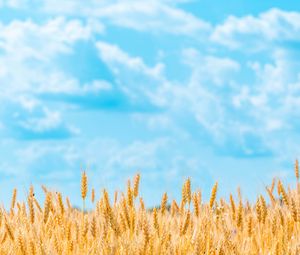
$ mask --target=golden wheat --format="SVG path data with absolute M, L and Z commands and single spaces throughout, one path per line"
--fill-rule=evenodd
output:
M 182 188 L 182 197 L 181 201 L 172 200 L 169 207 L 167 193 L 163 194 L 159 208 L 147 209 L 142 197 L 138 198 L 139 192 L 140 174 L 136 175 L 133 181 L 133 188 L 128 180 L 126 192 L 115 193 L 114 199 L 110 202 L 109 194 L 104 188 L 103 195 L 95 200 L 95 188 L 91 192 L 91 203 L 94 207 L 87 211 L 75 209 L 68 197 L 65 204 L 61 193 L 51 191 L 43 186 L 42 188 L 45 194 L 44 206 L 35 198 L 33 186 L 30 187 L 26 203 L 17 200 L 17 190 L 14 189 L 10 208 L 7 212 L 4 208 L 0 208 L 0 254 L 67 254 L 155 254 L 211 254 L 218 255 L 245 254 L 254 255 L 259 254 L 282 255 L 289 254 L 296 255 L 300 254 L 300 197 L 297 187 L 299 175 L 298 171 L 298 160 L 295 164 L 296 183 L 295 188 L 285 187 L 281 181 L 273 179 L 271 186 L 266 186 L 266 195 L 259 195 L 254 206 L 243 199 L 239 189 L 237 203 L 231 193 L 229 199 L 217 198 L 218 182 L 213 186 L 210 199 L 207 203 L 203 203 L 200 190 L 193 191 L 190 178 L 185 181 Z M 87 176 L 83 171 L 81 182 L 81 199 L 85 201 L 88 189 Z M 278 197 L 273 191 L 277 181 Z

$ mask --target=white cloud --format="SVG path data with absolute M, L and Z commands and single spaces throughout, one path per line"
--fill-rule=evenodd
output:
M 236 73 L 240 70 L 240 64 L 236 61 L 230 58 L 226 57 L 220 57 L 208 55 L 203 55 L 199 53 L 196 49 L 191 48 L 183 50 L 183 61 L 192 68 L 193 75 L 193 79 L 197 79 L 198 82 L 203 81 L 208 81 L 213 83 L 217 85 L 222 85 L 227 84 L 228 80 L 232 79 L 232 75 Z
M 238 72 L 240 68 L 239 63 L 229 58 L 221 58 L 214 56 L 204 56 L 194 49 L 188 49 L 183 52 L 184 63 L 191 68 L 192 73 L 188 82 L 184 85 L 178 82 L 170 81 L 165 77 L 163 64 L 157 63 L 154 67 L 150 67 L 139 57 L 132 57 L 117 46 L 101 42 L 96 43 L 101 59 L 107 64 L 115 75 L 115 78 L 121 89 L 135 101 L 147 101 L 156 106 L 162 107 L 172 115 L 176 116 L 176 112 L 186 112 L 192 116 L 208 130 L 213 133 L 217 134 L 221 133 L 224 125 L 224 110 L 221 102 L 215 94 L 218 90 L 222 91 L 227 87 L 232 78 L 232 75 Z M 162 127 L 170 124 L 171 120 L 161 116 L 156 116 L 151 118 L 147 117 L 148 126 L 152 128 L 156 123 Z M 175 132 L 185 137 L 184 131 L 174 128 Z M 134 116 L 138 119 L 143 120 L 142 116 Z M 216 85 L 214 89 L 213 83 Z
M 133 100 L 138 101 L 149 100 L 155 104 L 156 92 L 159 87 L 164 83 L 164 65 L 161 63 L 157 63 L 154 67 L 150 67 L 144 63 L 143 59 L 139 57 L 134 57 L 125 52 L 117 46 L 103 42 L 97 42 L 96 46 L 99 52 L 100 57 L 108 66 L 115 75 L 115 80 L 121 90 L 125 93 Z
M 18 8 L 23 8 L 27 6 L 28 2 L 28 0 L 0 0 L 0 9 L 1 7 Z
M 94 80 L 89 84 L 84 84 L 81 90 L 80 88 L 78 92 L 91 93 L 98 93 L 100 91 L 105 91 L 110 90 L 112 89 L 112 85 L 109 83 L 105 81 L 99 80 Z
M 22 8 L 26 7 L 26 5 L 30 2 L 27 0 L 7 0 L 7 3 L 8 7 L 15 8 Z
M 28 98 L 34 94 L 45 93 L 57 93 L 82 94 L 94 91 L 97 92 L 103 89 L 108 89 L 108 84 L 101 81 L 95 81 L 90 84 L 81 84 L 73 77 L 68 76 L 61 70 L 57 68 L 56 57 L 73 52 L 73 45 L 77 42 L 83 40 L 89 40 L 95 34 L 103 31 L 99 22 L 94 23 L 90 21 L 84 22 L 76 19 L 68 20 L 62 17 L 57 17 L 40 24 L 36 23 L 31 20 L 20 21 L 16 20 L 6 24 L 0 23 L 0 88 L 1 92 L 0 97 L 9 98 Z
M 287 132 L 291 132 L 300 125 L 298 120 L 299 114 L 298 109 L 300 100 L 299 71 L 297 61 L 292 59 L 288 51 L 280 49 L 274 50 L 270 60 L 263 63 L 259 61 L 246 64 L 241 64 L 231 59 L 208 55 L 202 55 L 195 49 L 185 49 L 183 53 L 184 63 L 190 67 L 191 73 L 189 81 L 185 85 L 171 84 L 164 86 L 160 96 L 164 99 L 165 106 L 178 117 L 180 111 L 196 119 L 199 124 L 199 128 L 203 128 L 208 133 L 215 148 L 223 148 L 230 154 L 239 156 L 264 155 L 269 155 L 270 147 L 273 152 L 281 152 L 289 143 L 281 142 L 278 136 Z M 240 86 L 237 77 L 240 71 L 244 73 L 249 71 L 254 78 L 252 82 L 243 78 Z
M 32 88 L 28 91 L 35 95 L 44 94 L 53 94 L 60 95 L 58 94 L 71 95 L 85 95 L 91 93 L 96 94 L 102 91 L 107 91 L 112 89 L 112 85 L 106 81 L 98 80 L 94 80 L 88 83 L 79 84 L 81 83 L 74 77 L 66 75 L 64 72 L 56 72 L 52 71 L 54 72 L 48 74 L 46 77 L 42 77 L 43 73 L 41 72 L 38 82 L 35 86 L 36 86 L 34 91 L 30 91 Z
M 175 124 L 171 118 L 171 117 L 166 114 L 158 114 L 150 116 L 146 116 L 143 114 L 138 113 L 133 115 L 133 119 L 140 122 L 145 123 L 150 130 L 159 130 L 164 129 L 162 130 L 167 130 L 171 131 L 175 126 Z
M 146 123 L 149 128 L 159 130 L 167 130 L 177 137 L 188 139 L 190 131 L 177 120 L 185 118 L 195 125 L 190 129 L 198 129 L 205 133 L 210 143 L 224 152 L 228 145 L 234 143 L 234 148 L 226 153 L 241 156 L 270 155 L 268 139 L 270 134 L 288 128 L 284 123 L 283 110 L 274 110 L 273 102 L 268 102 L 276 99 L 274 93 L 280 94 L 284 86 L 285 82 L 289 80 L 290 74 L 285 72 L 287 63 L 279 52 L 274 55 L 275 63 L 267 63 L 263 65 L 259 63 L 241 64 L 235 60 L 227 57 L 221 57 L 216 54 L 207 55 L 194 48 L 188 48 L 182 51 L 182 61 L 190 70 L 189 78 L 183 83 L 176 81 L 171 81 L 166 78 L 163 68 L 159 69 L 160 63 L 150 67 L 139 57 L 134 57 L 125 52 L 115 45 L 99 42 L 97 46 L 102 60 L 107 64 L 115 75 L 116 82 L 135 100 L 147 101 L 164 109 L 164 114 L 152 116 L 134 115 L 135 120 Z M 257 79 L 254 84 L 250 84 L 244 79 L 242 87 L 237 81 L 237 76 L 248 67 L 255 72 Z M 270 82 L 267 77 L 274 77 Z M 275 92 L 274 86 L 280 90 Z
M 25 103 L 29 103 L 28 98 L 32 105 L 33 101 L 33 97 L 43 94 L 60 94 L 60 93 L 68 95 L 85 95 L 89 93 L 98 93 L 102 91 L 111 89 L 111 85 L 107 82 L 99 80 L 95 80 L 88 83 L 80 84 L 76 77 L 73 77 L 60 70 L 55 69 L 53 65 L 49 65 L 42 62 L 37 62 L 40 64 L 33 64 L 34 68 L 32 68 L 30 62 L 26 61 L 16 61 L 8 55 L 0 58 L 0 69 L 3 65 L 3 73 L 0 77 L 0 89 L 1 91 L 0 98 L 20 99 Z M 24 101 L 25 98 L 28 102 Z
M 125 3 L 121 2 L 117 4 L 100 10 L 95 15 L 106 17 L 114 24 L 142 31 L 152 31 L 156 32 L 160 31 L 166 33 L 179 34 L 192 35 L 196 35 L 205 31 L 209 30 L 210 27 L 208 23 L 200 20 L 194 16 L 181 10 L 161 4 L 157 2 L 137 2 Z
M 288 40 L 300 40 L 300 12 L 285 11 L 273 8 L 263 13 L 256 17 L 251 15 L 241 17 L 229 16 L 224 23 L 216 26 L 211 36 L 211 40 L 220 44 L 233 48 L 243 47 L 254 50 L 250 46 L 255 46 L 255 49 L 264 49 L 269 48 L 270 45 L 265 42 L 272 42 Z
M 73 20 L 67 21 L 64 17 L 59 17 L 50 20 L 44 24 L 39 25 L 30 20 L 24 21 L 14 21 L 6 25 L 0 23 L 0 49 L 1 49 L 12 58 L 18 59 L 33 58 L 33 59 L 47 61 L 54 56 L 60 53 L 68 53 L 72 51 L 72 44 L 79 40 L 86 40 L 90 38 L 93 32 L 102 32 L 102 30 L 97 27 L 90 26 L 90 24 L 84 25 L 80 20 Z
M 123 65 L 127 67 L 129 69 L 134 72 L 139 72 L 153 77 L 154 78 L 159 78 L 161 75 L 163 71 L 164 65 L 160 63 L 159 63 L 152 68 L 149 68 L 140 57 L 133 57 L 129 56 L 126 52 L 122 51 L 118 46 L 114 45 L 104 42 L 97 42 L 96 45 L 99 51 L 101 59 L 111 67 L 112 67 L 112 70 L 117 72 L 118 70 L 114 68 L 114 66 L 119 65 Z
M 20 95 L 16 97 L 11 101 L 17 102 L 16 103 L 20 104 L 21 107 L 26 110 L 30 112 L 31 112 L 39 105 L 39 101 L 36 99 L 30 96 L 24 95 Z
M 77 1 L 68 1 L 58 2 L 54 0 L 48 0 L 43 7 L 46 12 L 62 13 L 74 15 L 82 15 L 88 17 L 96 17 L 102 20 L 106 20 L 110 23 L 117 26 L 124 27 L 141 31 L 145 31 L 155 33 L 159 33 L 161 32 L 170 34 L 196 36 L 210 30 L 210 24 L 198 18 L 187 12 L 175 7 L 176 2 L 164 1 L 91 1 L 87 2 Z M 79 9 L 81 13 L 77 13 Z
M 153 68 L 146 65 L 142 59 L 138 57 L 133 57 L 128 54 L 115 45 L 111 45 L 103 42 L 96 43 L 101 59 L 108 65 L 115 75 L 115 78 L 122 90 L 130 96 L 134 100 L 143 102 L 148 101 L 156 106 L 162 107 L 167 112 L 168 119 L 165 116 L 147 117 L 147 122 L 150 129 L 154 125 L 158 125 L 162 128 L 170 125 L 179 113 L 184 113 L 197 121 L 201 127 L 212 134 L 218 140 L 220 136 L 225 137 L 227 128 L 229 123 L 226 102 L 223 96 L 223 92 L 233 88 L 230 84 L 233 80 L 233 75 L 240 71 L 240 67 L 239 63 L 229 58 L 223 58 L 211 55 L 203 55 L 195 49 L 189 48 L 182 52 L 183 61 L 191 70 L 191 74 L 188 81 L 184 84 L 174 81 L 170 81 L 165 77 L 163 65 L 158 62 Z M 172 131 L 186 138 L 186 132 L 175 127 Z M 135 116 L 136 119 L 143 120 L 141 115 Z M 178 124 L 172 123 L 176 126 Z
M 80 84 L 76 77 L 73 77 L 67 74 L 57 66 L 56 58 L 64 54 L 72 53 L 74 44 L 79 41 L 84 40 L 90 40 L 94 33 L 102 32 L 101 27 L 97 26 L 99 23 L 84 22 L 76 19 L 67 20 L 62 17 L 57 17 L 42 23 L 36 23 L 31 20 L 20 21 L 16 20 L 6 24 L 0 22 L 0 99 L 5 105 L 0 112 L 4 128 L 1 133 L 10 137 L 30 139 L 41 138 L 47 139 L 51 136 L 59 138 L 68 137 L 73 134 L 77 134 L 79 129 L 65 123 L 62 118 L 64 107 L 59 107 L 60 111 L 55 110 L 40 97 L 45 94 L 86 96 L 88 94 L 97 94 L 103 91 L 112 89 L 109 83 L 96 79 L 86 83 Z
M 256 132 L 264 141 L 264 143 L 279 155 L 287 151 L 291 152 L 292 140 L 287 141 L 286 134 L 291 137 L 295 136 L 300 125 L 299 119 L 300 115 L 298 109 L 300 105 L 300 91 L 299 64 L 293 58 L 288 50 L 278 49 L 274 49 L 271 56 L 270 60 L 263 63 L 258 61 L 248 63 L 248 67 L 251 68 L 254 79 L 251 83 L 246 81 L 244 85 L 237 89 L 232 98 L 232 102 L 234 106 L 240 113 L 249 118 L 247 125 L 249 129 Z
M 226 99 L 224 97 L 225 91 L 228 97 L 234 87 L 230 84 L 234 81 L 233 76 L 238 73 L 240 69 L 239 63 L 232 59 L 219 57 L 211 55 L 204 55 L 194 48 L 189 48 L 182 51 L 183 62 L 190 68 L 191 73 L 188 80 L 183 84 L 179 84 L 167 82 L 165 84 L 159 91 L 161 92 L 160 96 L 166 107 L 169 107 L 176 117 L 176 112 L 188 114 L 199 123 L 199 127 L 203 128 L 218 140 L 227 135 L 225 130 L 228 125 L 228 108 Z
M 3 128 L 1 131 L 0 135 L 6 139 L 17 139 L 23 140 L 30 139 L 47 139 L 51 138 L 58 139 L 62 139 L 69 138 L 74 135 L 79 133 L 79 129 L 74 127 L 66 122 L 62 116 L 63 110 L 61 107 L 59 111 L 51 109 L 46 103 L 29 96 L 21 95 L 14 98 L 2 98 L 1 101 L 6 106 L 2 108 L 0 112 L 1 119 L 3 120 Z
M 43 112 L 43 116 L 39 118 L 38 117 L 34 117 L 27 119 L 24 121 L 20 121 L 20 126 L 26 129 L 29 129 L 36 132 L 42 132 L 46 130 L 50 130 L 59 126 L 62 124 L 61 114 L 58 112 L 53 112 L 48 109 L 44 107 Z

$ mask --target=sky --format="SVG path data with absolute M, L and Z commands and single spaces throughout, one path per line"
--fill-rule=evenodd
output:
M 180 199 L 181 185 L 187 177 L 191 177 L 193 189 L 201 189 L 206 199 L 215 181 L 219 183 L 219 197 L 227 196 L 240 186 L 244 197 L 252 201 L 274 177 L 282 178 L 286 184 L 294 185 L 293 167 L 294 161 L 300 155 L 300 1 L 221 0 L 217 2 L 206 0 L 146 0 L 142 1 L 124 0 L 61 0 L 0 0 L 0 200 L 6 206 L 9 202 L 13 188 L 18 187 L 20 197 L 24 197 L 31 183 L 35 186 L 37 194 L 41 193 L 40 184 L 69 196 L 74 205 L 80 205 L 80 178 L 82 170 L 87 170 L 90 188 L 95 187 L 98 198 L 103 188 L 107 188 L 111 193 L 115 190 L 123 191 L 128 179 L 133 177 L 138 171 L 141 175 L 141 192 L 148 206 L 158 204 L 164 192 L 168 192 L 170 199 Z

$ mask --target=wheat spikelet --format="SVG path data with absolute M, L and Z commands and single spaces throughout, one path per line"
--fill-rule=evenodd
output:
M 235 202 L 233 197 L 231 193 L 230 195 L 230 201 L 231 209 L 233 217 L 233 219 L 235 219 L 236 209 Z
M 92 188 L 91 193 L 91 202 L 94 203 L 95 201 L 95 190 L 96 189 Z
M 12 229 L 7 221 L 5 223 L 5 228 L 8 235 L 13 242 L 14 240 L 14 235 Z
M 182 225 L 181 224 L 180 233 L 181 235 L 185 235 L 187 230 L 190 223 L 190 216 L 191 218 L 190 213 L 190 211 L 188 211 L 186 215 L 185 219 Z
M 33 199 L 32 197 L 28 197 L 28 204 L 30 216 L 30 221 L 32 225 L 34 222 L 35 217 L 35 213 L 33 203 Z
M 22 209 L 21 206 L 22 205 L 18 202 L 17 201 L 18 214 L 20 214 Z
M 239 200 L 241 203 L 242 199 L 241 188 L 239 187 L 238 186 L 237 191 Z
M 295 222 L 297 222 L 298 216 L 298 214 L 296 204 L 294 200 L 295 199 L 291 199 L 290 209 L 292 214 L 292 216 Z
M 69 211 L 70 210 L 72 209 L 72 206 L 69 198 L 67 196 L 66 199 L 66 203 Z
M 141 198 L 139 199 L 140 203 L 140 207 L 141 211 L 145 211 L 145 205 L 143 199 L 144 198 Z
M 48 192 L 48 190 L 46 186 L 42 185 L 41 186 L 41 187 L 44 193 L 47 194 Z
M 16 201 L 17 193 L 17 189 L 14 189 L 13 192 L 11 203 L 10 211 L 12 215 L 13 213 L 13 209 L 14 211 Z
M 105 188 L 103 191 L 103 198 L 106 211 L 107 210 L 111 210 L 111 208 L 109 198 L 109 197 L 108 193 Z
M 132 236 L 133 232 L 135 229 L 136 216 L 134 208 L 131 208 L 130 213 L 130 232 Z
M 57 196 L 60 210 L 61 215 L 62 214 L 64 214 L 65 210 L 62 197 L 61 193 L 58 193 Z
M 46 195 L 44 206 L 44 216 L 43 220 L 45 224 L 46 223 L 48 219 L 51 208 L 51 193 L 48 192 Z
M 29 209 L 30 219 L 31 224 L 35 223 L 34 222 L 35 216 L 34 206 L 33 203 L 34 195 L 34 191 L 33 186 L 30 186 L 29 193 L 28 198 L 27 196 L 27 201 Z
M 110 205 L 109 200 L 108 194 L 106 190 L 104 190 L 103 193 L 104 197 L 105 209 L 105 216 L 109 223 L 115 234 L 116 235 L 118 236 L 120 233 L 119 227 L 116 223 L 112 209 Z
M 67 240 L 70 241 L 72 236 L 72 231 L 71 233 L 72 229 L 72 225 L 69 221 L 69 223 L 65 223 L 67 224 L 66 229 L 66 234 L 65 232 Z
M 42 244 L 42 240 L 40 237 L 38 240 L 38 244 L 39 250 L 42 255 L 45 255 L 46 254 L 43 243 Z
M 81 179 L 81 196 L 84 201 L 87 195 L 88 187 L 87 180 L 87 176 L 85 171 L 83 171 Z
M 7 231 L 5 231 L 2 238 L 1 239 L 1 243 L 0 241 L 1 245 L 6 241 L 7 235 Z
M 281 226 L 283 226 L 285 223 L 285 219 L 281 209 L 278 209 L 278 212 Z
M 199 207 L 201 206 L 202 200 L 202 195 L 201 190 L 197 190 L 196 194 L 197 196 Z
M 85 171 L 83 171 L 81 179 L 81 189 L 82 205 L 82 217 L 84 217 L 85 209 L 85 200 L 87 195 L 88 189 L 87 176 Z
M 62 253 L 62 251 L 61 246 L 56 236 L 54 236 L 54 246 L 57 253 L 57 254 L 61 255 Z
M 184 185 L 182 187 L 182 194 L 181 207 L 184 207 L 188 200 L 188 197 L 186 187 L 186 183 L 184 183 Z
M 91 227 L 91 234 L 93 238 L 96 238 L 96 230 L 97 232 L 96 225 L 96 218 L 94 217 L 92 218 Z
M 25 219 L 27 217 L 26 206 L 25 202 L 24 201 L 21 205 L 21 214 Z
M 176 213 L 178 213 L 180 209 L 179 208 L 175 200 L 173 200 L 171 206 L 171 216 L 174 217 Z
M 241 202 L 241 200 L 238 207 L 237 220 L 237 226 L 242 228 L 243 224 L 242 226 L 243 222 L 243 206 Z
M 88 232 L 89 227 L 89 223 L 87 217 L 84 217 L 83 224 L 81 230 L 81 236 L 84 241 Z
M 123 233 L 124 232 L 127 230 L 127 223 L 123 214 L 121 213 L 119 217 L 120 217 L 120 227 Z
M 270 189 L 267 187 L 266 186 L 266 190 L 269 196 L 271 202 L 274 207 L 276 204 L 276 200 L 272 192 L 272 189 Z
M 143 217 L 142 228 L 144 237 L 144 241 L 146 245 L 149 242 L 150 238 L 148 223 L 146 217 L 145 216 Z
M 126 226 L 129 227 L 130 227 L 130 219 L 128 210 L 127 206 L 126 201 L 124 198 L 122 201 L 122 206 L 124 218 L 126 221 Z
M 17 241 L 18 247 L 19 250 L 22 255 L 26 255 L 26 253 L 24 241 L 21 233 L 19 233 L 17 237 Z
M 71 239 L 68 243 L 68 247 L 67 248 L 68 254 L 72 254 L 74 249 L 74 244 L 72 240 Z
M 135 199 L 138 195 L 139 191 L 139 189 L 140 175 L 141 174 L 137 174 L 135 177 L 134 182 L 134 186 L 133 193 Z
M 115 191 L 114 194 L 114 204 L 117 204 L 118 198 L 118 191 Z
M 161 204 L 161 208 L 160 210 L 162 215 L 164 215 L 166 210 L 168 198 L 167 193 L 164 193 L 162 199 Z
M 279 241 L 276 243 L 275 250 L 275 255 L 280 255 L 281 253 L 281 251 Z
M 159 226 L 157 212 L 156 208 L 154 208 L 153 211 L 153 225 L 158 235 L 159 235 L 160 230 L 159 232 Z
M 37 198 L 33 197 L 33 201 L 35 205 L 38 209 L 40 213 L 42 213 L 42 209 L 40 205 L 36 199 Z
M 216 198 L 218 185 L 218 182 L 216 182 L 212 189 L 211 196 L 210 198 L 209 207 L 212 208 L 214 204 Z
M 191 202 L 191 181 L 189 177 L 186 181 L 184 186 L 185 186 L 186 199 L 189 205 Z
M 132 192 L 130 180 L 128 180 L 127 185 L 127 201 L 129 206 L 132 207 L 133 205 L 133 192 Z
M 262 217 L 263 211 L 262 213 L 262 208 L 261 204 L 260 199 L 257 199 L 256 206 L 256 210 L 258 222 L 261 222 L 262 221 Z
M 289 206 L 289 201 L 288 196 L 284 188 L 282 183 L 280 182 L 282 181 L 278 181 L 278 189 L 279 193 L 282 197 L 283 201 L 288 208 Z
M 263 196 L 260 196 L 261 211 L 262 213 L 262 222 L 264 223 L 266 219 L 267 215 L 267 207 L 266 202 Z
M 193 196 L 193 200 L 194 212 L 197 218 L 198 216 L 199 218 L 199 203 L 197 194 L 194 194 Z
M 36 248 L 35 243 L 33 239 L 31 239 L 29 243 L 29 254 L 32 255 L 36 255 Z
M 252 224 L 253 222 L 251 214 L 248 218 L 247 227 L 247 232 L 248 236 L 251 236 L 252 234 Z
M 273 177 L 270 189 L 270 192 L 273 194 L 275 186 L 276 179 L 274 178 Z

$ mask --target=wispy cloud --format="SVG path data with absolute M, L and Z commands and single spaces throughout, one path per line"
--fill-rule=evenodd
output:
M 250 15 L 242 17 L 231 16 L 226 19 L 224 23 L 216 26 L 210 38 L 215 42 L 222 44 L 231 48 L 240 48 L 254 50 L 259 50 L 261 49 L 268 50 L 271 44 L 277 43 L 283 41 L 292 41 L 300 39 L 299 33 L 300 29 L 300 13 L 293 11 L 284 11 L 279 9 L 273 8 L 256 16 Z
M 51 0 L 47 0 L 42 8 L 47 12 L 82 16 L 98 18 L 116 26 L 133 29 L 138 31 L 149 32 L 156 34 L 164 34 L 185 35 L 194 37 L 205 34 L 210 30 L 210 26 L 209 22 L 204 21 L 193 15 L 175 6 L 176 2 L 182 2 L 180 1 L 174 1 L 171 5 L 171 1 L 145 1 L 141 2 L 133 1 L 103 1 L 100 3 L 92 1 L 84 4 L 79 1 L 66 1 L 63 3 L 59 3 Z M 78 13 L 77 9 L 81 9 L 81 13 Z
M 158 106 L 155 101 L 156 95 L 156 91 L 162 86 L 165 79 L 163 75 L 164 65 L 161 63 L 157 63 L 154 67 L 150 67 L 146 65 L 142 59 L 138 57 L 129 56 L 126 52 L 122 51 L 119 47 L 115 45 L 111 45 L 103 42 L 97 42 L 96 46 L 99 51 L 100 58 L 106 63 L 114 74 L 116 78 L 115 80 L 118 85 L 119 89 L 125 94 L 134 102 L 145 102 L 145 100 L 149 101 L 154 105 Z
M 80 20 L 72 20 L 68 21 L 62 17 L 56 17 L 58 18 L 51 19 L 44 24 L 37 24 L 31 20 L 23 21 L 14 21 L 6 25 L 0 23 L 0 48 L 7 54 L 13 55 L 15 58 L 22 59 L 32 59 L 45 61 L 53 58 L 56 54 L 65 53 L 69 53 L 72 49 L 72 44 L 79 40 L 85 40 L 89 38 L 93 32 L 102 32 L 101 28 L 95 28 L 89 24 L 84 25 Z

